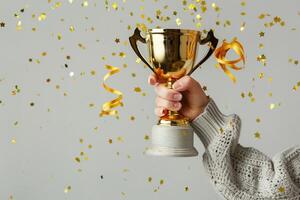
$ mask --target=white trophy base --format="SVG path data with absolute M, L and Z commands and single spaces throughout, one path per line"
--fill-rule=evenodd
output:
M 184 157 L 198 156 L 198 152 L 193 145 L 194 132 L 191 126 L 189 125 L 185 127 L 179 126 L 156 125 L 154 125 L 152 129 L 152 145 L 146 152 L 147 155 L 160 156 Z

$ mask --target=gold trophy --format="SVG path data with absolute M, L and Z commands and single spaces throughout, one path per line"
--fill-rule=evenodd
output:
M 209 31 L 204 39 L 201 39 L 201 32 L 199 31 L 186 29 L 148 29 L 145 38 L 142 37 L 140 31 L 137 27 L 132 35 L 129 39 L 132 48 L 139 58 L 153 71 L 166 87 L 171 88 L 173 83 L 177 80 L 186 75 L 190 75 L 212 55 L 218 43 L 218 39 L 214 37 L 213 30 Z M 151 136 L 152 146 L 146 150 L 147 155 L 170 156 L 178 156 L 185 157 L 198 155 L 198 151 L 194 148 L 193 139 L 194 135 L 193 130 L 189 123 L 190 120 L 179 113 L 174 111 L 169 111 L 166 115 L 161 117 L 156 125 L 153 126 Z M 204 58 L 198 63 L 194 65 L 196 54 L 197 56 L 198 41 L 200 45 L 208 44 L 209 48 L 208 51 Z M 137 46 L 137 41 L 147 44 L 149 56 L 149 64 L 142 56 Z

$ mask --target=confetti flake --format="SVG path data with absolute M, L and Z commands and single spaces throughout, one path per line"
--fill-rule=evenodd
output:
M 180 18 L 177 18 L 176 21 L 177 26 L 180 26 L 182 23 Z
M 150 139 L 149 135 L 146 134 L 144 137 L 144 140 L 149 140 Z
M 271 103 L 269 106 L 270 110 L 272 110 L 277 106 L 273 103 Z
M 284 193 L 285 192 L 285 188 L 282 186 L 278 188 L 278 190 L 280 193 Z
M 264 37 L 265 33 L 264 32 L 260 32 L 259 35 L 260 37 Z
M 47 15 L 45 14 L 47 13 L 41 13 L 38 18 L 39 21 L 43 21 L 46 20 Z
M 244 21 L 241 25 L 240 30 L 241 32 L 244 31 L 245 27 L 245 23 Z
M 114 10 L 118 10 L 118 5 L 115 1 L 112 5 L 112 7 Z
M 71 190 L 71 186 L 68 186 L 64 188 L 64 193 L 69 193 Z
M 160 185 L 163 185 L 164 184 L 164 180 L 162 178 L 160 181 Z
M 261 134 L 257 131 L 258 132 L 254 133 L 255 138 L 257 139 L 261 139 Z
M 141 92 L 141 88 L 140 87 L 136 87 L 135 86 L 134 91 L 138 93 Z
M 11 139 L 11 144 L 16 144 L 16 139 L 14 138 Z
M 185 192 L 188 192 L 189 191 L 189 187 L 187 186 L 184 188 Z
M 74 32 L 75 30 L 74 26 L 72 24 L 69 28 L 70 32 Z

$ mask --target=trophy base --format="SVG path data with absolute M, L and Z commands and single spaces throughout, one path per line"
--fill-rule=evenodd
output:
M 193 145 L 194 132 L 190 125 L 184 126 L 174 126 L 158 125 L 154 125 L 152 129 L 152 144 L 150 148 L 146 152 L 147 155 L 158 156 L 182 157 L 188 157 L 197 156 L 198 152 Z

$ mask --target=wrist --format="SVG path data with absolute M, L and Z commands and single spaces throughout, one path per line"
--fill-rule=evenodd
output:
M 194 115 L 191 119 L 191 121 L 192 121 L 202 114 L 205 110 L 205 109 L 208 104 L 210 100 L 210 96 L 208 96 L 210 95 L 206 96 L 204 102 L 200 105 L 198 109 L 196 109 L 196 113 Z

